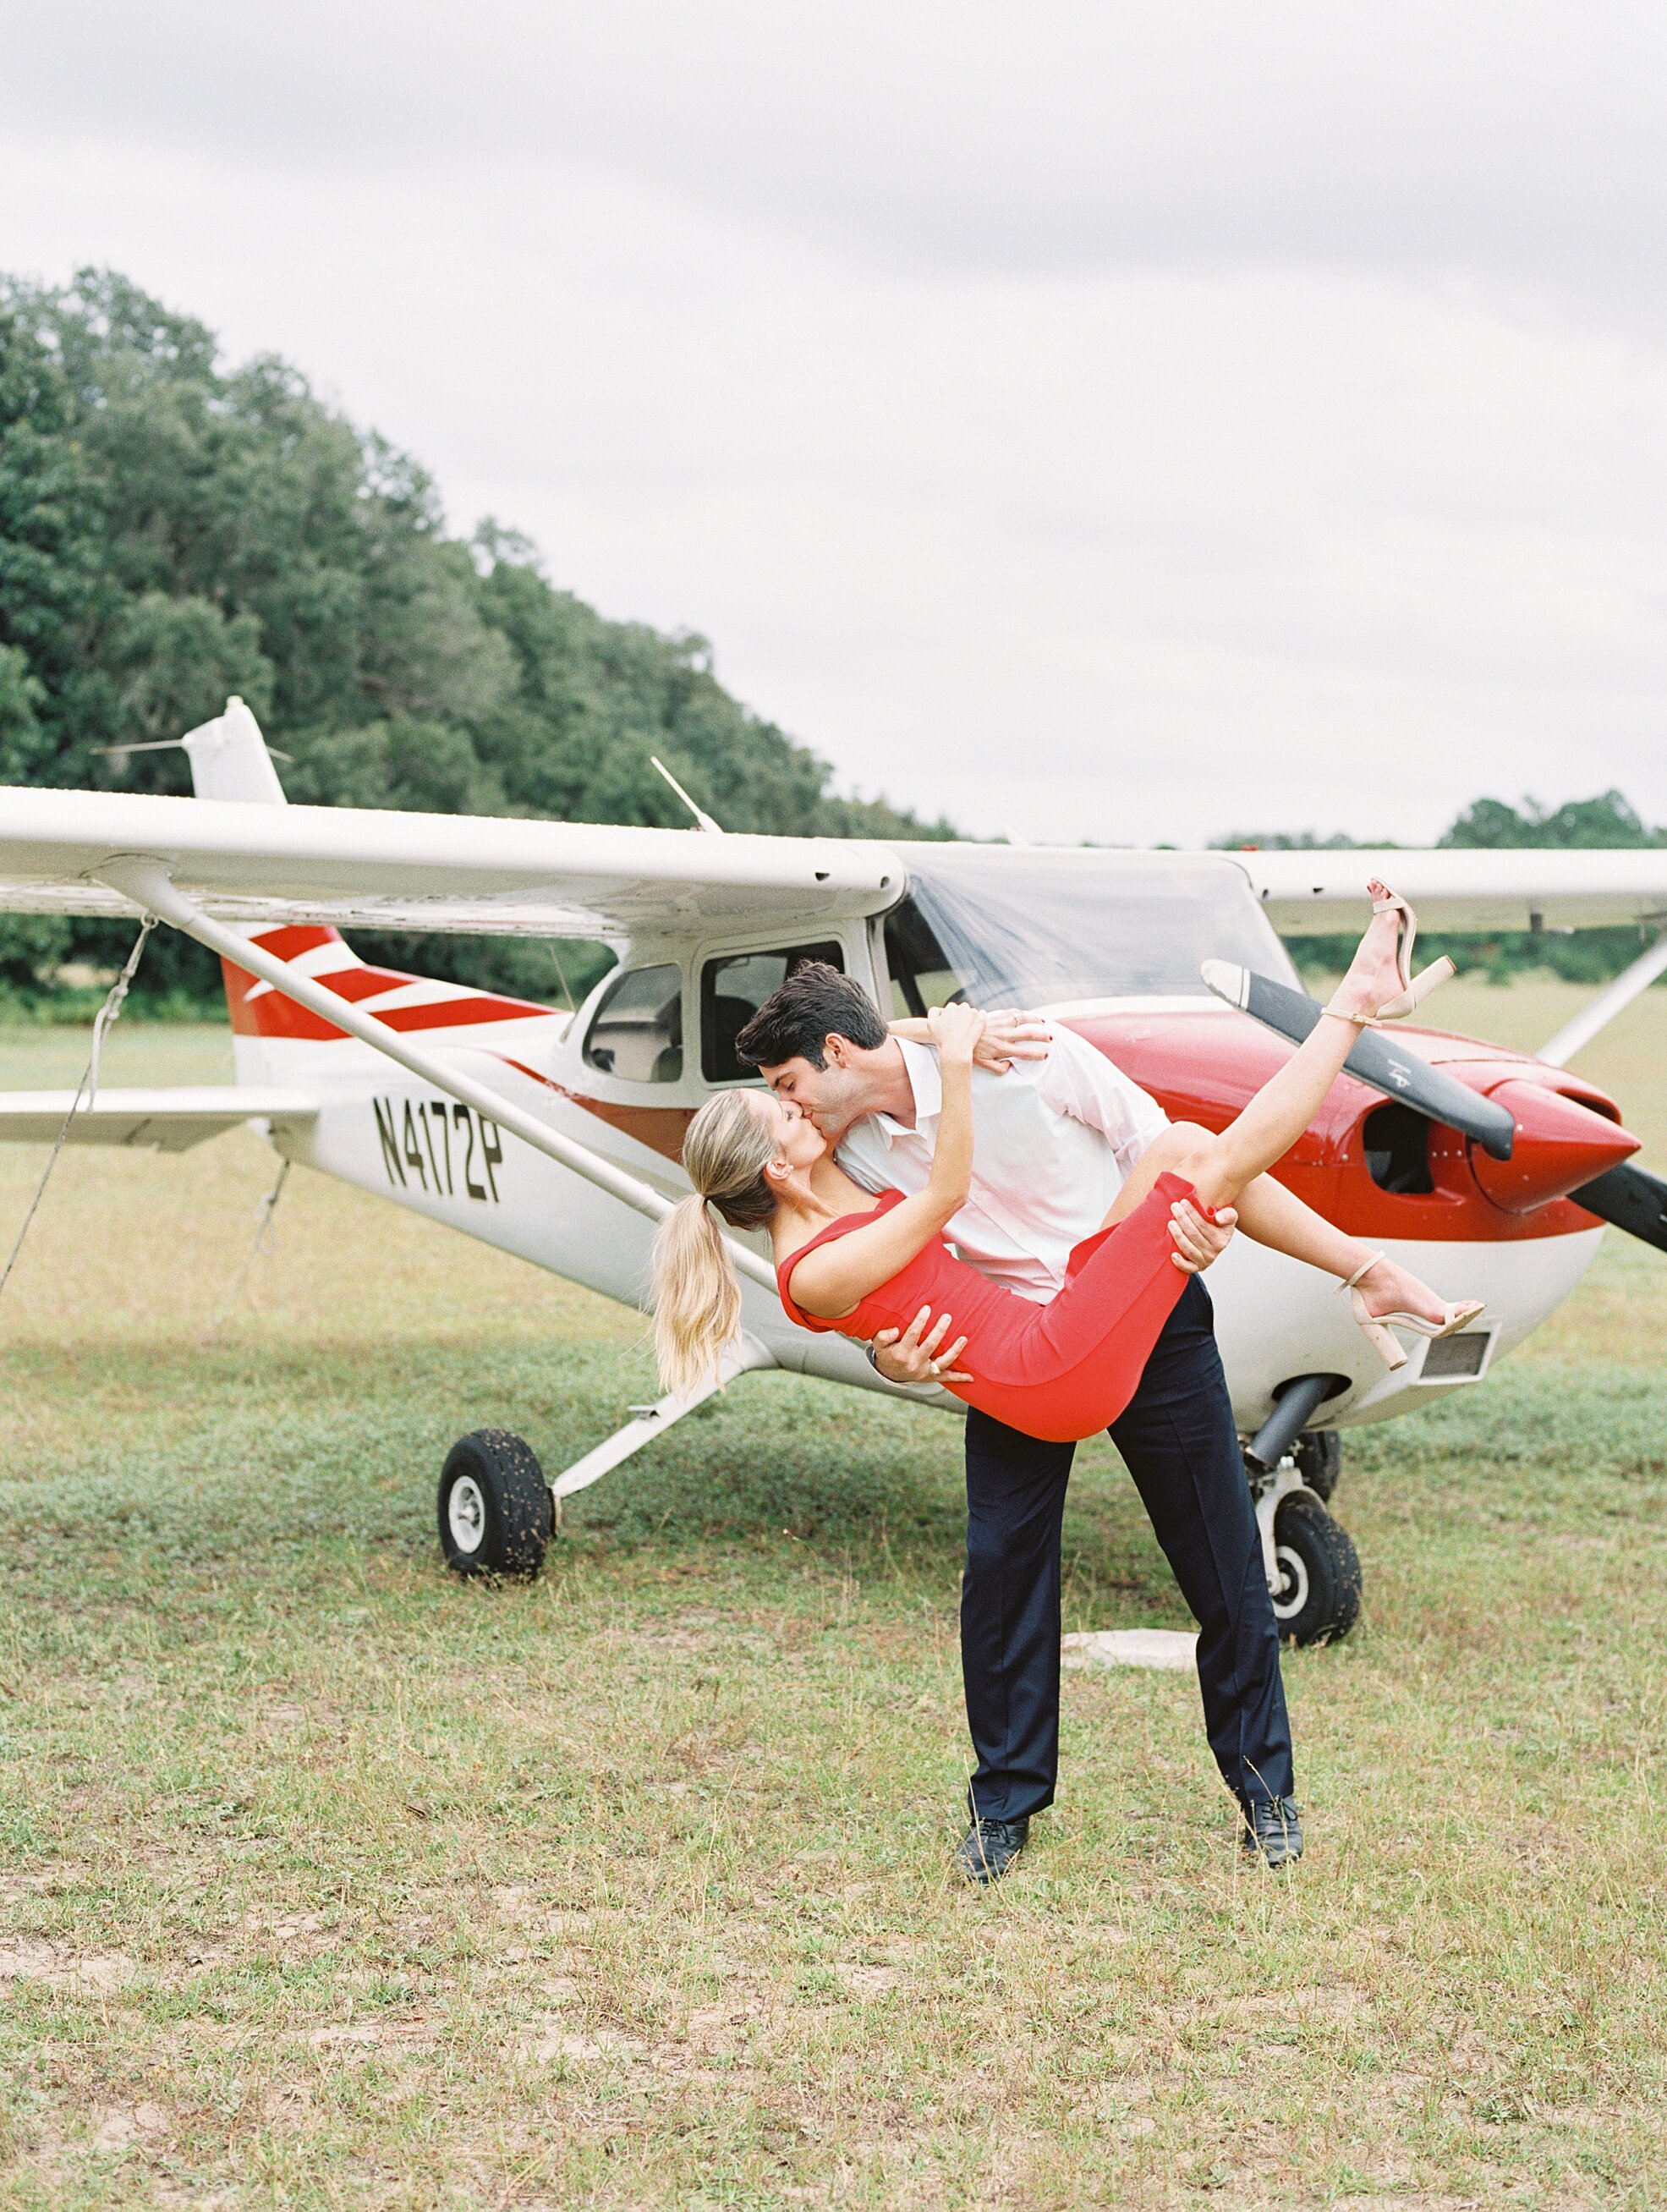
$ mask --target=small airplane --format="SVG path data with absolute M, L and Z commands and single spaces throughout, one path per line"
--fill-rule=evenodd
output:
M 232 1086 L 0 1094 L 0 1138 L 185 1149 L 225 1129 L 252 1123 L 282 1156 L 367 1189 L 639 1309 L 654 1224 L 688 1187 L 679 1164 L 683 1131 L 712 1090 L 758 1079 L 733 1048 L 744 1021 L 802 960 L 831 961 L 900 1017 L 952 999 L 1032 1007 L 1081 1031 L 1178 1116 L 1222 1127 L 1315 1017 L 1280 934 L 1349 931 L 1364 920 L 1366 878 L 1382 870 L 1434 928 L 1453 933 L 1637 924 L 1657 932 L 1638 960 L 1534 1057 L 1427 1028 L 1365 1033 L 1318 1121 L 1276 1170 L 1309 1204 L 1452 1294 L 1486 1299 L 1480 1321 L 1386 1373 L 1325 1278 L 1239 1237 L 1209 1279 L 1277 1616 L 1292 1641 L 1337 1638 L 1357 1617 L 1361 1570 L 1329 1508 L 1344 1428 L 1397 1417 L 1479 1382 L 1572 1292 L 1610 1224 L 1667 1251 L 1667 1184 L 1638 1167 L 1616 1104 L 1566 1063 L 1667 966 L 1667 851 L 1150 852 L 728 836 L 674 783 L 697 824 L 685 830 L 289 806 L 254 715 L 239 699 L 185 738 L 194 798 L 33 788 L 0 790 L 0 910 L 160 921 L 221 955 L 237 1073 Z M 531 1447 L 506 1430 L 480 1430 L 454 1444 L 442 1471 L 437 1510 L 443 1553 L 458 1572 L 535 1572 L 554 1532 L 556 1505 L 664 1433 L 711 1392 L 659 1401 L 549 1482 Z M 619 963 L 573 1012 L 363 963 L 340 933 L 353 927 L 605 939 Z M 959 1409 L 943 1390 L 894 1391 L 844 1338 L 800 1331 L 781 1311 L 762 1237 L 736 1237 L 744 1329 L 720 1379 L 776 1368 Z M 1249 1009 L 1223 1006 L 1199 980 L 1212 957 L 1252 972 Z

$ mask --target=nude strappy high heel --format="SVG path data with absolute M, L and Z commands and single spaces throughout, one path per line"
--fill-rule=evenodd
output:
M 1374 1014 L 1349 1012 L 1332 1005 L 1325 1010 L 1362 1026 L 1376 1026 L 1384 1021 L 1406 1018 L 1442 983 L 1457 973 L 1454 963 L 1444 954 L 1415 977 L 1410 972 L 1410 962 L 1418 927 L 1415 914 L 1407 901 L 1379 883 L 1374 883 L 1373 915 L 1392 910 L 1401 917 L 1396 951 L 1397 974 L 1403 987 L 1400 992 L 1379 1006 Z
M 1391 1331 L 1398 1328 L 1434 1341 L 1460 1331 L 1486 1310 L 1482 1301 L 1444 1304 L 1444 1319 L 1440 1324 L 1400 1310 L 1381 1316 L 1372 1315 L 1358 1286 L 1362 1278 L 1384 1258 L 1383 1253 L 1373 1253 L 1354 1273 L 1338 1285 L 1339 1293 L 1349 1294 L 1354 1321 L 1392 1372 L 1407 1364 L 1408 1355 Z
M 1417 932 L 1416 915 L 1407 902 L 1379 883 L 1374 884 L 1373 914 L 1393 910 L 1402 917 L 1396 951 L 1397 975 L 1403 988 L 1372 1012 L 1356 1012 L 1331 1003 L 1322 1011 L 1365 1028 L 1409 1015 L 1436 988 L 1457 972 L 1453 962 L 1444 954 L 1415 978 L 1409 973 L 1409 962 Z M 1242 1011 L 1248 1008 L 1256 976 L 1244 966 L 1211 957 L 1200 963 L 1200 975 L 1210 992 Z

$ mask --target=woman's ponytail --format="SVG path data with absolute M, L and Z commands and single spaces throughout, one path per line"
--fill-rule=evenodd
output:
M 684 1139 L 683 1164 L 695 1188 L 662 1220 L 654 1241 L 652 1260 L 656 1346 L 662 1380 L 669 1391 L 684 1396 L 717 1376 L 724 1352 L 739 1331 L 742 1306 L 740 1285 L 713 1207 L 735 1226 L 750 1229 L 766 1225 L 776 1208 L 763 1170 L 776 1151 L 775 1135 L 753 1103 L 759 1093 L 737 1090 L 713 1097 L 695 1115 Z
M 681 1200 L 661 1223 L 654 1240 L 652 1266 L 655 1297 L 655 1342 L 664 1386 L 678 1395 L 687 1395 L 717 1374 L 724 1351 L 739 1330 L 741 1310 L 740 1285 L 720 1228 L 706 1198 L 697 1193 Z

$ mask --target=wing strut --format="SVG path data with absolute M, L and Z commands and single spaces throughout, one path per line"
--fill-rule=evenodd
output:
M 659 1220 L 672 1211 L 673 1201 L 585 1146 L 557 1133 L 486 1085 L 475 1081 L 350 1003 L 317 984 L 202 912 L 190 898 L 178 890 L 157 860 L 136 857 L 110 862 L 96 872 L 97 879 L 245 970 L 258 975 L 281 993 L 476 1110 L 535 1149 L 650 1218 Z M 775 1292 L 774 1271 L 757 1255 L 728 1238 L 724 1240 L 738 1273 Z
M 1561 1068 L 1667 969 L 1667 929 L 1664 929 L 1652 944 L 1595 999 L 1540 1048 L 1537 1057 L 1549 1065 Z

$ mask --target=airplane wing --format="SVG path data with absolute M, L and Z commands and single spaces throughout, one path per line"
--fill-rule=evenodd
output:
M 286 805 L 262 800 L 0 788 L 0 910 L 129 917 L 132 904 L 95 878 L 111 860 L 137 856 L 160 860 L 177 888 L 217 921 L 266 926 L 300 921 L 464 933 L 636 937 L 686 930 L 692 918 L 769 927 L 875 914 L 894 903 L 907 883 L 907 844 Z M 1378 872 L 1414 902 L 1427 929 L 1473 933 L 1667 922 L 1667 848 L 1619 850 L 1361 849 L 1236 852 L 1237 862 L 1281 934 L 1326 934 L 1357 929 L 1366 916 L 1365 878 Z
M 179 1152 L 255 1118 L 288 1127 L 305 1125 L 317 1116 L 318 1100 L 296 1091 L 251 1085 L 246 1087 L 207 1086 L 156 1089 L 101 1089 L 74 1114 L 65 1141 L 71 1144 L 133 1147 Z M 77 1094 L 66 1090 L 0 1093 L 0 1141 L 55 1143 Z
M 0 911 L 127 917 L 132 904 L 94 879 L 110 860 L 136 856 L 160 860 L 178 888 L 218 921 L 271 926 L 288 921 L 456 933 L 609 937 L 686 928 L 691 917 L 773 926 L 878 912 L 896 900 L 906 879 L 904 863 L 894 848 L 865 841 L 713 835 L 701 831 L 424 814 L 103 792 L 0 788 Z
M 1411 902 L 1425 930 L 1459 933 L 1516 932 L 1633 923 L 1659 926 L 1667 921 L 1667 848 L 1631 849 L 1343 849 L 1318 851 L 1240 851 L 1231 856 L 1246 872 L 1273 926 L 1282 935 L 1345 933 L 1362 927 L 1369 908 L 1363 885 L 1375 873 Z

